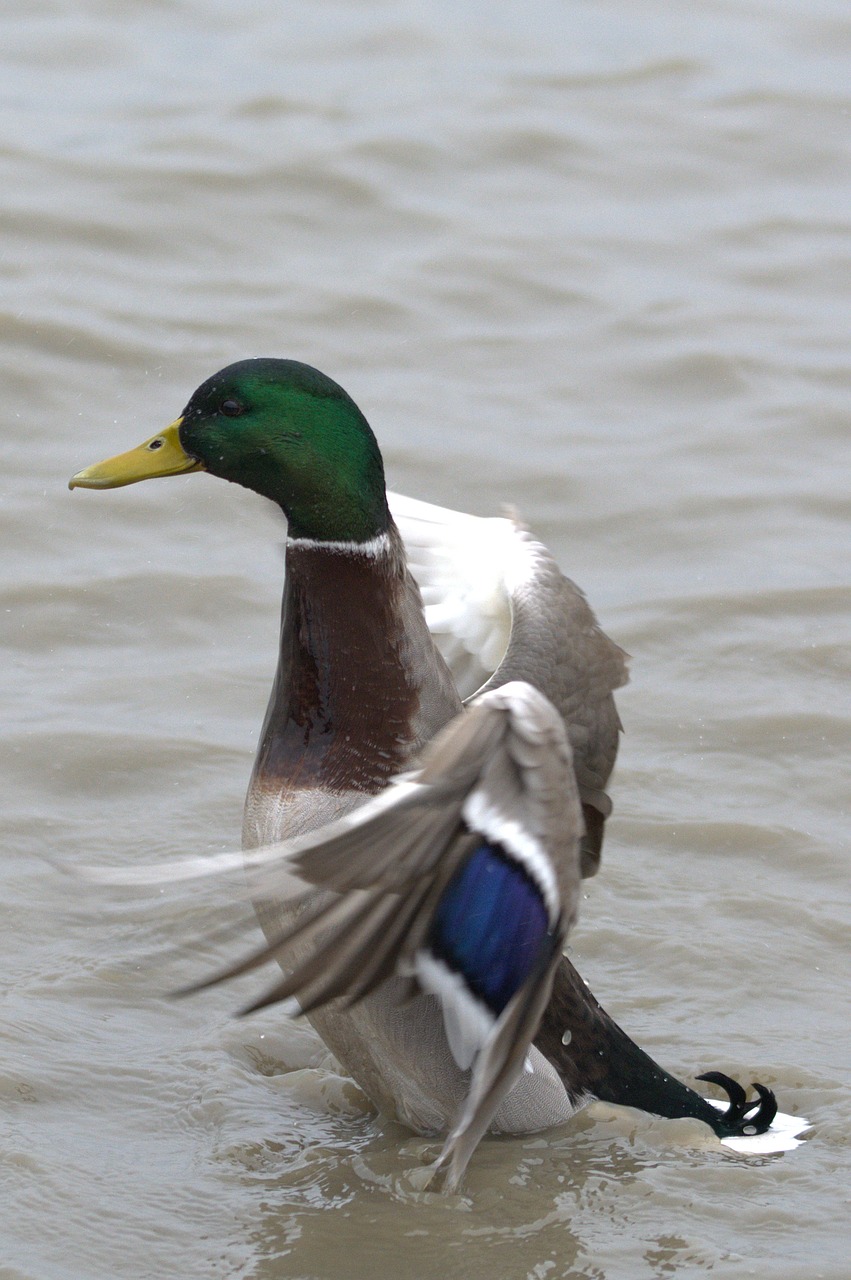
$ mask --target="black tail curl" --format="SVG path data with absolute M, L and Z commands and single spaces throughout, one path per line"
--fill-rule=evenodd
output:
M 728 1095 L 730 1106 L 723 1111 L 664 1070 L 631 1040 L 604 1010 L 567 957 L 563 956 L 555 976 L 552 992 L 535 1039 L 535 1044 L 556 1068 L 570 1098 L 578 1105 L 590 1097 L 669 1118 L 693 1117 L 702 1121 L 720 1138 L 751 1137 L 768 1131 L 778 1110 L 774 1094 L 764 1086 L 755 1083 L 756 1096 L 749 1101 L 744 1088 L 721 1072 L 710 1072 L 698 1078 L 720 1086 Z
M 760 1135 L 768 1130 L 777 1113 L 778 1108 L 774 1093 L 765 1086 L 755 1082 L 751 1085 L 758 1096 L 749 1100 L 745 1090 L 738 1082 L 721 1072 L 712 1071 L 696 1076 L 699 1080 L 715 1084 L 727 1092 L 731 1106 L 724 1112 L 719 1112 L 711 1126 L 719 1137 L 737 1137 Z

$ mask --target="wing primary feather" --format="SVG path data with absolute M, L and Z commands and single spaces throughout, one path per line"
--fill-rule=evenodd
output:
M 304 1013 L 342 994 L 350 1005 L 359 1002 L 395 970 L 403 953 L 408 954 L 418 945 L 427 930 L 434 902 L 475 838 L 466 833 L 457 841 L 453 857 L 445 859 L 437 877 L 418 876 L 402 897 L 394 891 L 359 891 L 364 896 L 354 903 L 351 897 L 333 896 L 305 912 L 288 930 L 227 968 L 179 990 L 176 995 L 187 995 L 245 974 L 274 959 L 287 968 L 287 953 L 297 944 L 307 945 L 321 931 L 328 936 L 318 942 L 311 956 L 241 1012 L 246 1013 L 296 995 Z
M 359 975 L 346 994 L 346 1007 L 352 1007 L 369 994 L 387 978 L 397 972 L 402 944 L 408 944 L 410 928 L 420 912 L 431 891 L 431 885 L 421 883 L 404 898 L 393 919 L 393 927 L 382 936 L 372 937 Z M 408 945 L 404 945 L 404 950 L 408 951 Z
M 218 984 L 244 975 L 260 967 L 274 957 L 282 942 L 279 938 L 272 944 L 264 944 L 239 960 L 194 983 L 188 984 L 172 992 L 173 997 L 182 997 L 194 994 Z M 305 930 L 313 923 L 313 917 L 305 922 L 301 920 L 289 931 L 284 940 L 288 942 Z M 314 890 L 307 891 L 311 896 Z M 301 895 L 302 899 L 309 895 Z
M 417 917 L 427 913 L 426 904 L 436 892 L 432 882 L 420 880 L 401 898 L 395 894 L 369 894 L 357 909 L 340 912 L 340 921 L 332 934 L 319 943 L 313 953 L 290 974 L 276 984 L 244 1012 L 249 1012 L 295 995 L 305 1015 L 338 997 L 344 997 L 348 1008 L 366 996 L 397 970 L 401 959 L 410 949 L 412 939 L 420 935 L 412 926 Z M 265 948 L 266 958 L 285 962 L 285 952 L 294 939 L 291 933 Z M 320 913 L 308 923 L 313 931 L 318 923 L 325 924 L 324 913 Z
M 292 996 L 298 999 L 302 1013 L 308 1013 L 340 995 L 344 995 L 364 939 L 363 929 L 367 930 L 366 937 L 372 937 L 372 930 L 385 924 L 397 907 L 392 898 L 369 895 L 345 921 L 344 928 L 319 942 L 308 958 L 240 1012 L 247 1014 Z M 265 960 L 275 958 L 282 966 L 287 964 L 286 950 L 293 942 L 292 934 L 278 940 L 263 950 Z
M 469 1090 L 435 1167 L 443 1171 L 447 1188 L 455 1188 L 500 1103 L 518 1078 L 547 1003 L 577 894 L 579 817 L 569 749 L 555 709 L 528 683 L 508 683 L 487 693 L 432 740 L 415 768 L 355 813 L 309 835 L 249 854 L 249 882 L 256 896 L 273 898 L 282 876 L 313 887 L 288 899 L 295 916 L 284 930 L 246 957 L 182 992 L 198 990 L 276 960 L 285 973 L 241 1012 L 247 1013 L 293 997 L 304 1015 L 334 1000 L 353 1007 L 393 976 L 405 983 L 405 999 L 421 990 L 414 972 L 415 958 L 427 944 L 444 893 L 467 859 L 489 841 L 505 847 L 505 858 L 527 878 L 545 914 L 532 967 L 484 1036 L 473 1064 Z

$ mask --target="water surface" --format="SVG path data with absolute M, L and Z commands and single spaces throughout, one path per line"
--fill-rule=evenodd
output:
M 45 0 L 1 17 L 3 192 L 2 311 L 5 712 L 0 1273 L 4 1280 L 125 1280 L 176 1275 L 343 1280 L 381 1268 L 403 1278 L 753 1276 L 847 1276 L 848 1096 L 848 598 L 849 15 L 840 2 L 705 0 L 674 10 L 659 1 L 503 4 L 345 0 L 321 5 L 162 0 L 153 4 Z M 211 889 L 193 897 L 85 890 L 44 861 L 129 863 L 236 845 L 242 800 L 274 665 L 284 526 L 259 498 L 201 475 L 102 494 L 66 492 L 69 474 L 150 435 L 177 415 L 196 384 L 226 362 L 261 353 L 305 359 L 342 381 L 375 426 L 394 488 L 485 515 L 513 502 L 589 595 L 605 627 L 633 656 L 631 685 L 618 698 L 626 728 L 602 873 L 588 888 L 571 954 L 605 1005 L 663 1064 L 686 1078 L 711 1067 L 765 1082 L 816 1126 L 808 1143 L 790 1155 L 751 1162 L 722 1151 L 701 1126 L 596 1107 L 554 1134 L 482 1144 L 459 1197 L 418 1193 L 415 1174 L 436 1146 L 376 1118 L 310 1033 L 269 1012 L 243 1022 L 230 1018 L 246 987 L 175 1004 L 163 994 L 232 953 L 224 942 L 196 943 L 208 928 L 242 916 Z

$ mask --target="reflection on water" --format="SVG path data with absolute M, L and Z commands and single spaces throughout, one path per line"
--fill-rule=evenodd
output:
M 839 1203 L 848 1131 L 847 1029 L 838 1012 L 847 982 L 847 484 L 840 460 L 847 423 L 847 9 L 835 3 L 693 5 L 675 16 L 661 3 L 507 6 L 381 3 L 281 6 L 45 4 L 2 16 L 5 299 L 0 314 L 5 415 L 2 612 L 9 678 L 4 691 L 4 1056 L 0 1067 L 3 1276 L 42 1280 L 179 1275 L 346 1277 L 388 1267 L 399 1277 L 585 1277 L 632 1280 L 678 1274 L 846 1274 Z M 683 1076 L 713 1068 L 764 1081 L 817 1128 L 798 1153 L 754 1162 L 721 1152 L 700 1126 L 595 1108 L 553 1135 L 483 1143 L 456 1198 L 416 1189 L 434 1146 L 374 1117 L 307 1028 L 286 1026 L 274 1012 L 236 1022 L 242 989 L 176 1002 L 166 994 L 231 956 L 239 908 L 214 897 L 84 890 L 45 861 L 132 863 L 237 844 L 242 800 L 274 665 L 284 527 L 259 499 L 201 475 L 100 495 L 66 492 L 66 478 L 93 458 L 127 447 L 173 420 L 200 380 L 229 361 L 260 353 L 305 359 L 338 378 L 362 405 L 380 438 L 395 489 L 484 514 L 514 502 L 589 595 L 607 631 L 633 654 L 633 681 L 618 698 L 626 728 L 602 873 L 588 888 L 571 953 L 603 1003 L 654 1055 Z

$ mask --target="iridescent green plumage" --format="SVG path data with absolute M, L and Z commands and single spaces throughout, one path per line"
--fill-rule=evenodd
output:
M 365 417 L 342 387 L 312 367 L 295 361 L 263 358 L 241 361 L 220 371 L 197 388 L 183 412 L 179 433 L 184 449 L 213 474 L 247 487 L 277 503 L 287 514 L 290 536 L 325 541 L 366 541 L 386 531 L 389 521 L 381 453 Z

